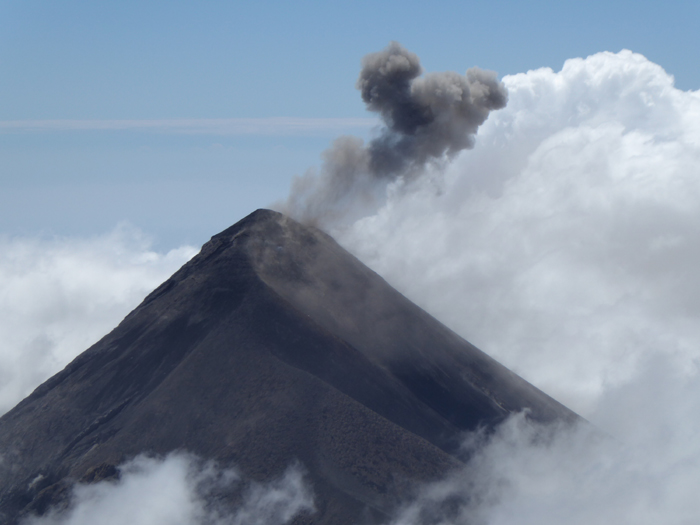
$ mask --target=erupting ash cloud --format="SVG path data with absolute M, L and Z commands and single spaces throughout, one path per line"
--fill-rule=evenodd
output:
M 317 224 L 332 224 L 339 218 L 362 209 L 364 204 L 373 202 L 373 196 L 390 182 L 402 177 L 411 180 L 426 172 L 427 167 L 438 164 L 465 149 L 473 147 L 474 136 L 491 111 L 505 107 L 507 100 L 507 91 L 494 72 L 471 67 L 464 76 L 453 72 L 433 73 L 423 76 L 418 56 L 393 41 L 385 50 L 365 56 L 357 85 L 369 110 L 379 114 L 384 124 L 378 136 L 365 145 L 361 139 L 346 136 L 338 139 L 324 155 L 320 174 L 310 172 L 294 181 L 288 201 L 278 206 L 286 213 L 303 222 Z
M 379 113 L 386 125 L 380 137 L 372 141 L 369 146 L 369 169 L 374 176 L 384 177 L 402 173 L 411 168 L 421 168 L 432 159 L 438 159 L 445 155 L 451 156 L 462 150 L 473 146 L 473 136 L 492 110 L 502 108 L 506 105 L 507 93 L 503 84 L 498 82 L 495 72 L 472 68 L 463 76 L 453 72 L 433 73 L 421 78 L 422 69 L 417 56 L 393 41 L 386 50 L 366 56 L 363 60 L 363 66 L 357 85 L 369 110 Z

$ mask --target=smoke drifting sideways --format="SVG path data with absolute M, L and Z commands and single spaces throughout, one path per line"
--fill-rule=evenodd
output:
M 346 219 L 347 214 L 353 217 L 372 207 L 390 182 L 398 180 L 412 181 L 438 167 L 461 151 L 474 146 L 474 136 L 491 111 L 505 107 L 507 100 L 507 91 L 494 72 L 471 67 L 464 76 L 453 72 L 433 73 L 423 76 L 418 56 L 393 41 L 385 50 L 364 56 L 357 86 L 368 109 L 378 114 L 383 123 L 378 135 L 366 145 L 360 138 L 346 136 L 339 138 L 323 155 L 323 164 L 319 173 L 312 171 L 294 180 L 288 200 L 275 206 L 281 211 L 304 223 L 325 227 Z
M 299 465 L 291 465 L 281 477 L 268 483 L 246 483 L 234 469 L 222 469 L 214 463 L 183 452 L 175 452 L 161 459 L 145 456 L 139 456 L 119 467 L 119 477 L 113 480 L 104 480 L 94 484 L 78 484 L 73 486 L 71 502 L 67 509 L 61 511 L 54 509 L 42 517 L 33 516 L 23 520 L 22 525 L 91 525 L 97 522 L 103 525 L 151 525 L 156 524 L 181 525 L 284 525 L 300 514 L 314 512 L 313 493 L 304 479 L 304 472 Z M 224 503 L 226 496 L 234 491 L 238 493 L 239 500 L 233 507 Z

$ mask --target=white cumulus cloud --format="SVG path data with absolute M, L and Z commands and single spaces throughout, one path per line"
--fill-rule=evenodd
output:
M 509 92 L 508 107 L 493 113 L 479 131 L 474 150 L 463 153 L 444 172 L 410 184 L 398 182 L 388 189 L 387 202 L 372 214 L 332 232 L 348 248 L 411 299 L 510 368 L 590 420 L 612 439 L 596 439 L 586 425 L 573 429 L 536 429 L 517 416 L 481 447 L 465 472 L 428 488 L 396 517 L 396 524 L 418 523 L 428 515 L 438 523 L 532 524 L 697 523 L 700 509 L 694 488 L 700 485 L 700 236 L 700 93 L 676 90 L 672 76 L 640 55 L 625 51 L 567 61 L 560 72 L 542 69 L 503 78 Z
M 35 388 L 112 329 L 150 292 L 197 252 L 194 248 L 187 246 L 164 253 L 154 251 L 146 237 L 135 228 L 123 224 L 108 234 L 92 238 L 54 238 L 0 237 L 0 414 L 6 412 Z
M 695 321 L 700 313 L 700 149 L 700 93 L 678 91 L 662 68 L 629 51 L 568 61 L 560 73 L 545 69 L 503 78 L 509 92 L 509 106 L 492 114 L 479 132 L 475 149 L 464 153 L 448 169 L 441 180 L 407 188 L 395 184 L 384 207 L 350 226 L 333 232 L 345 246 L 411 298 L 468 339 L 573 408 L 588 414 L 607 387 L 627 382 L 644 357 L 661 351 L 691 371 L 700 351 L 700 326 Z

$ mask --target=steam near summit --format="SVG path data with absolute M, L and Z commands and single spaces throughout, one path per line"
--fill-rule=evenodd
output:
M 368 109 L 378 114 L 383 124 L 377 136 L 367 144 L 357 137 L 340 137 L 324 154 L 320 174 L 310 172 L 294 181 L 289 199 L 279 208 L 301 221 L 314 224 L 334 221 L 348 213 L 356 213 L 373 200 L 374 191 L 401 177 L 410 180 L 420 176 L 432 165 L 436 165 L 465 149 L 473 147 L 475 135 L 491 111 L 505 107 L 507 100 L 507 91 L 494 72 L 471 67 L 464 76 L 454 72 L 432 73 L 422 76 L 423 71 L 418 56 L 402 47 L 398 42 L 392 42 L 385 50 L 364 56 L 357 86 Z

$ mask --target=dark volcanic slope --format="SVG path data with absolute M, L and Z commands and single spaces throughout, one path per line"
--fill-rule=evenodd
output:
M 532 417 L 543 420 L 576 418 L 571 412 L 494 361 L 419 309 L 320 231 L 307 228 L 275 212 L 259 210 L 207 242 L 200 253 L 145 299 L 119 326 L 0 419 L 0 522 L 11 523 L 27 511 L 40 511 L 59 498 L 69 484 L 102 466 L 115 465 L 141 452 L 162 454 L 180 448 L 228 464 L 236 464 L 250 479 L 263 480 L 279 474 L 296 458 L 306 466 L 317 497 L 314 523 L 351 523 L 365 510 L 380 514 L 399 499 L 408 481 L 434 479 L 458 462 L 451 455 L 462 432 L 481 425 L 492 426 L 514 411 L 530 408 Z

